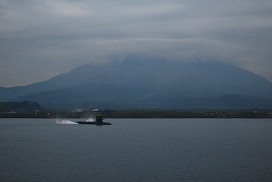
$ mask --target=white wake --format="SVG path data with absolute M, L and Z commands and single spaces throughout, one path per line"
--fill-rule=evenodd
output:
M 72 121 L 65 119 L 57 119 L 56 124 L 79 124 Z
M 94 122 L 94 119 L 93 118 L 89 118 L 88 120 L 87 118 L 87 122 Z

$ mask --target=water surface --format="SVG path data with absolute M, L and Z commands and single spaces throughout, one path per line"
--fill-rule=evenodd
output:
M 60 122 L 55 119 L 0 119 L 0 171 L 1 181 L 48 181 L 52 182 L 93 181 L 272 181 L 272 119 L 267 119 L 109 119 L 113 126 L 99 126 L 71 124 L 73 120 Z

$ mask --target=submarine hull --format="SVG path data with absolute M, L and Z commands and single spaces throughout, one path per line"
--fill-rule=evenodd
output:
M 85 124 L 96 125 L 101 125 L 99 126 L 104 125 L 113 125 L 111 123 L 107 122 L 93 122 L 83 121 L 79 121 L 75 123 L 81 124 Z
M 95 120 L 96 121 L 79 121 L 75 123 L 81 124 L 85 124 L 98 125 L 100 126 L 105 125 L 113 125 L 109 122 L 104 122 L 103 120 L 103 116 L 101 114 L 97 114 Z

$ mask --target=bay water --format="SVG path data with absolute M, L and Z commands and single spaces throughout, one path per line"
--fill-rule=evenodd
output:
M 114 125 L 108 126 L 80 125 L 74 123 L 78 119 L 0 119 L 0 181 L 7 182 L 44 182 L 71 182 L 78 181 L 82 182 L 93 181 L 181 181 L 272 181 L 272 119 L 107 119 Z

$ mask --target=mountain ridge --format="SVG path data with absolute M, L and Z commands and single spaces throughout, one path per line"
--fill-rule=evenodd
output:
M 128 58 L 122 61 L 113 61 L 107 64 L 99 65 L 91 65 L 89 64 L 78 67 L 66 73 L 61 74 L 46 81 L 36 83 L 23 87 L 16 87 L 7 89 L 9 93 L 5 92 L 5 89 L 0 89 L 0 100 L 11 100 L 15 101 L 30 100 L 36 101 L 43 106 L 50 107 L 95 107 L 96 104 L 102 108 L 131 108 L 135 107 L 139 108 L 143 107 L 148 108 L 186 108 L 186 102 L 189 107 L 202 108 L 227 108 L 226 102 L 233 100 L 232 104 L 229 105 L 230 109 L 236 107 L 234 100 L 239 100 L 245 104 L 240 105 L 241 108 L 251 108 L 255 106 L 258 108 L 272 108 L 272 83 L 260 76 L 240 68 L 234 66 L 216 62 L 183 62 L 152 59 L 137 58 Z M 232 95 L 236 97 L 219 101 L 214 105 L 215 101 L 227 95 Z M 201 102 L 206 99 L 205 104 Z M 238 107 L 239 103 L 235 103 Z

